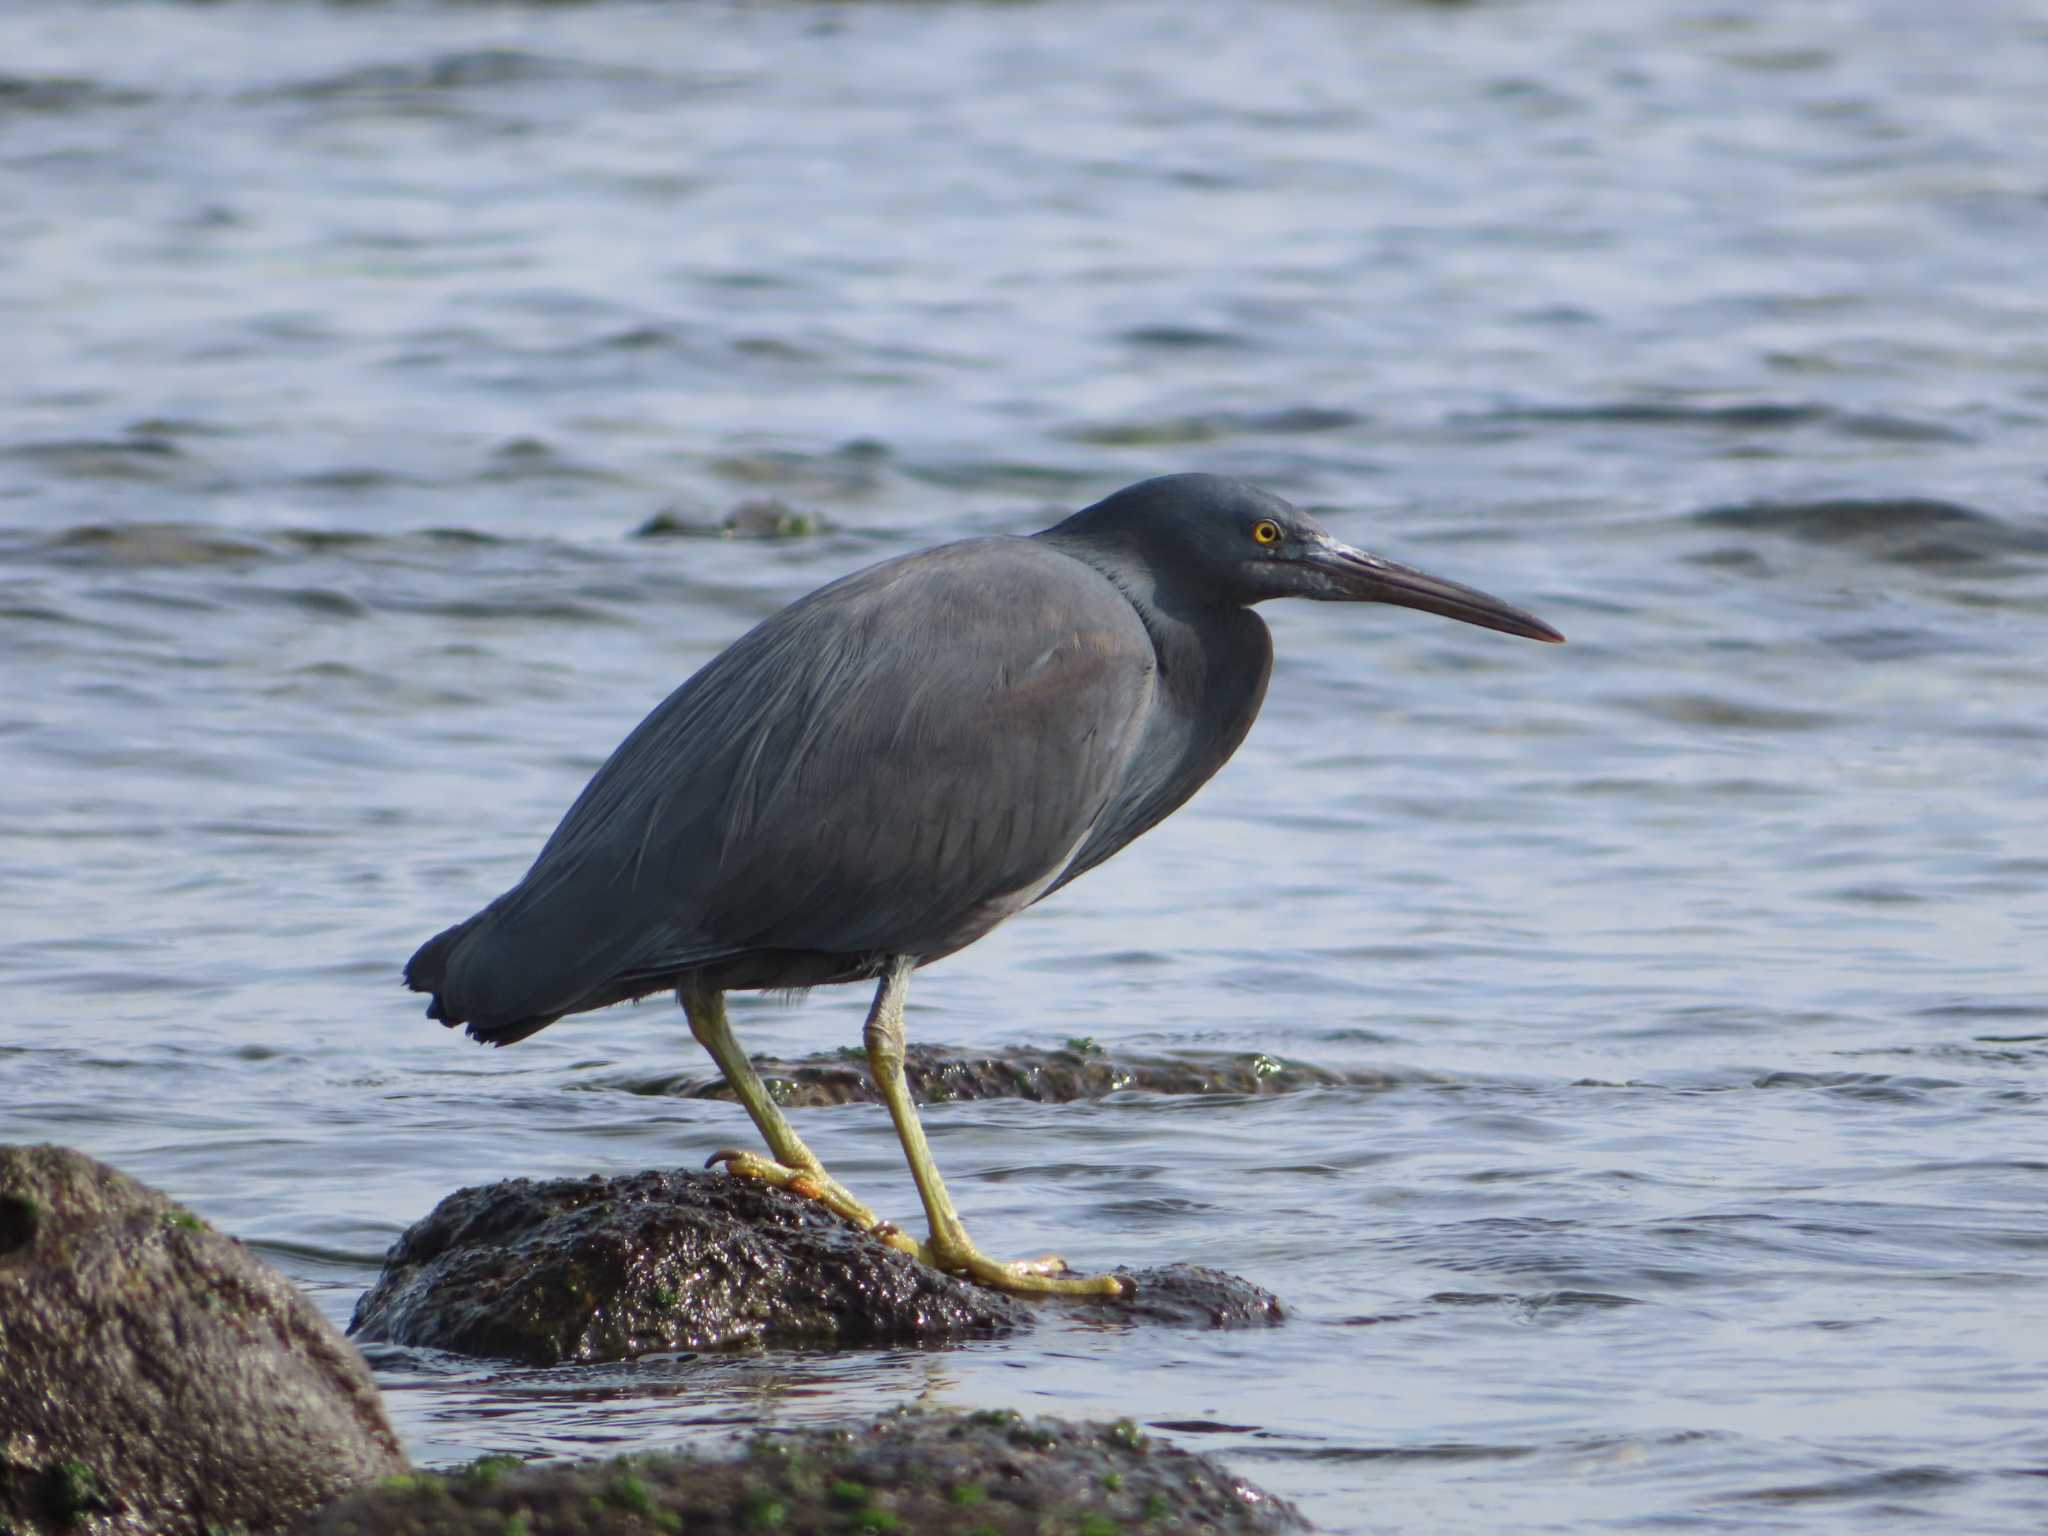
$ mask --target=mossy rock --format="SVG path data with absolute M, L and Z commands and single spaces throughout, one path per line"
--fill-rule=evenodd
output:
M 854 1428 L 819 1428 L 756 1437 L 737 1455 L 654 1454 L 600 1462 L 544 1464 L 479 1478 L 472 1469 L 421 1476 L 354 1495 L 302 1522 L 295 1536 L 645 1536 L 651 1532 L 721 1536 L 768 1532 L 789 1536 L 1161 1536 L 1174 1531 L 1254 1536 L 1308 1529 L 1293 1506 L 1246 1483 L 1211 1459 L 1168 1446 L 1126 1421 L 1112 1424 L 1024 1418 L 1010 1413 L 930 1413 L 906 1411 Z
M 357 1486 L 403 1472 L 407 1464 L 360 1356 L 286 1279 L 189 1211 L 105 1164 L 55 1146 L 0 1146 L 0 1532 L 187 1535 L 271 1529 Z

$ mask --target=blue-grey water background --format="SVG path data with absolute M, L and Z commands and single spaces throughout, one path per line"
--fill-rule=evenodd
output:
M 702 1063 L 671 1006 L 610 1011 L 488 1053 L 428 1023 L 395 978 L 413 945 L 512 881 L 608 748 L 666 691 L 761 614 L 858 564 L 961 534 L 1029 530 L 1133 478 L 1190 467 L 1243 475 L 1320 511 L 1341 536 L 1522 601 L 1571 634 L 1559 651 L 1400 611 L 1276 605 L 1277 670 L 1263 720 L 1224 774 L 1161 831 L 916 985 L 912 1037 L 978 1048 L 1092 1037 L 1114 1050 L 1257 1051 L 1384 1076 L 1384 1085 L 1271 1097 L 944 1104 L 926 1118 L 969 1225 L 992 1251 L 1062 1250 L 1079 1265 L 1199 1260 L 1268 1284 L 1295 1309 L 1280 1332 L 1234 1336 L 1075 1326 L 937 1352 L 775 1353 L 548 1373 L 382 1355 L 391 1411 L 420 1459 L 620 1451 L 921 1402 L 1131 1417 L 1224 1459 L 1336 1532 L 2041 1530 L 2048 1522 L 2048 686 L 2048 159 L 2048 12 L 2033 4 L 1579 0 L 1551 4 L 101 5 L 8 0 L 0 38 L 0 1139 L 71 1143 L 158 1185 L 256 1246 L 343 1320 L 397 1231 L 465 1182 L 693 1163 L 744 1132 L 738 1110 L 652 1091 Z M 913 1196 L 880 1108 L 806 1112 L 799 1126 L 841 1178 L 907 1219 Z M 785 1056 L 855 1043 L 865 995 L 739 1002 L 748 1044 Z M 632 537 L 656 513 L 712 525 L 766 500 L 822 527 L 790 539 Z

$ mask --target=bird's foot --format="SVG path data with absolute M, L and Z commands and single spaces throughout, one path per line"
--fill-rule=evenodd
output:
M 933 1266 L 991 1288 L 1026 1295 L 1050 1295 L 1112 1299 L 1125 1295 L 1125 1284 L 1113 1275 L 1076 1275 L 1059 1255 L 1047 1255 L 1027 1260 L 999 1261 L 982 1254 L 961 1231 L 943 1236 L 935 1232 L 920 1254 Z
M 751 1151 L 729 1148 L 714 1153 L 707 1159 L 706 1168 L 723 1165 L 731 1176 L 757 1180 L 813 1201 L 878 1238 L 888 1246 L 930 1262 L 924 1246 L 884 1221 L 821 1168 L 792 1168 Z
M 961 1231 L 920 1243 L 889 1222 L 883 1221 L 820 1167 L 793 1168 L 752 1151 L 728 1148 L 710 1155 L 706 1168 L 723 1165 L 731 1176 L 754 1179 L 814 1201 L 898 1251 L 932 1267 L 994 1289 L 1025 1295 L 1055 1295 L 1111 1299 L 1124 1295 L 1125 1285 L 1112 1275 L 1075 1275 L 1062 1258 L 1055 1255 L 1009 1262 L 995 1260 L 981 1253 Z

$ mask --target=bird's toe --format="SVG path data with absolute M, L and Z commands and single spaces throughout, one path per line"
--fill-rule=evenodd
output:
M 1025 1295 L 1048 1295 L 1113 1299 L 1124 1295 L 1125 1285 L 1114 1275 L 1077 1275 L 1060 1255 L 1043 1255 L 1029 1260 L 1003 1261 L 988 1257 L 959 1234 L 945 1241 L 935 1233 L 928 1249 L 938 1267 L 987 1287 Z
M 890 1224 L 881 1221 L 872 1210 L 820 1168 L 792 1168 L 751 1151 L 727 1147 L 711 1154 L 706 1163 L 707 1168 L 723 1166 L 729 1175 L 768 1184 L 815 1203 L 900 1251 L 918 1254 L 921 1247 Z

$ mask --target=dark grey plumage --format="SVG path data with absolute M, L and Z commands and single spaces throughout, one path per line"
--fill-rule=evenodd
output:
M 412 986 L 437 993 L 433 1014 L 491 1042 L 517 1039 L 561 1015 L 675 986 L 684 971 L 714 967 L 724 988 L 804 986 L 874 976 L 880 955 L 904 951 L 929 960 L 964 946 L 1022 905 L 1099 819 L 1121 776 L 1154 684 L 1142 624 L 1094 570 L 1028 540 L 971 541 L 892 561 L 828 586 L 760 625 L 674 692 L 631 734 L 587 787 L 521 883 L 476 917 L 428 944 L 407 973 Z
M 1271 637 L 1251 605 L 1278 596 L 1407 604 L 1535 639 L 1561 639 L 1548 625 L 1497 600 L 1346 547 L 1283 501 L 1235 481 L 1189 474 L 1139 483 L 1031 538 L 972 539 L 887 562 L 824 587 L 760 624 L 660 703 L 598 771 L 517 887 L 420 948 L 406 967 L 406 983 L 433 996 L 428 1014 L 492 1044 L 519 1040 L 563 1016 L 669 988 L 761 1134 L 771 1156 L 727 1150 L 712 1161 L 802 1194 L 913 1257 L 990 1285 L 1042 1294 L 1118 1296 L 1116 1276 L 1069 1276 L 1060 1260 L 1000 1263 L 970 1242 L 931 1156 L 903 1070 L 905 997 L 911 970 L 958 949 L 1119 850 L 1185 801 L 1238 747 L 1262 703 L 1271 665 Z M 893 1119 L 930 1225 L 927 1241 L 915 1242 L 837 1183 L 792 1128 L 729 1027 L 722 995 L 732 989 L 793 988 L 865 978 L 880 980 L 863 1034 L 870 1070 Z
M 875 977 L 891 955 L 922 964 L 951 953 L 1122 848 L 1185 801 L 1237 749 L 1261 705 L 1271 665 L 1270 633 L 1249 605 L 1277 596 L 1400 602 L 1545 640 L 1556 632 L 1504 603 L 1344 548 L 1284 501 L 1233 480 L 1185 474 L 1136 484 L 1034 537 L 974 539 L 891 560 L 823 587 L 760 624 L 663 700 L 596 773 L 520 883 L 473 917 L 428 941 L 405 968 L 408 986 L 434 995 L 428 1015 L 499 1045 L 521 1039 L 560 1017 L 699 980 L 718 990 L 798 987 Z

